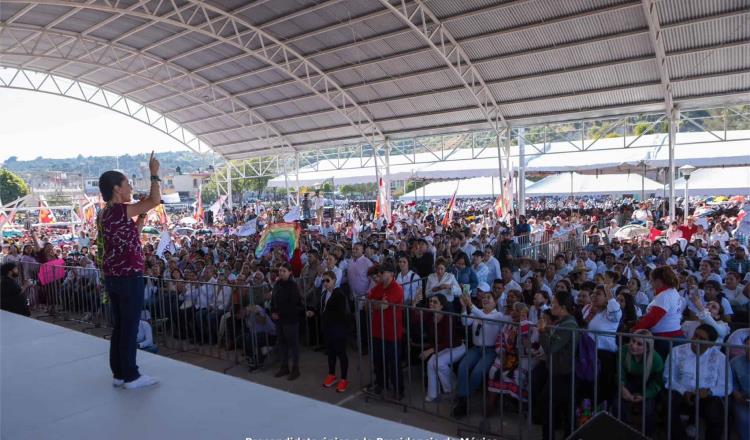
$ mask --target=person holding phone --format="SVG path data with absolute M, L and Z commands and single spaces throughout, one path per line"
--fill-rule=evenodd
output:
M 106 171 L 99 177 L 99 189 L 106 206 L 99 212 L 97 220 L 98 233 L 97 242 L 97 254 L 99 266 L 103 273 L 105 286 L 111 305 L 113 328 L 110 344 L 110 366 L 113 376 L 113 386 L 134 389 L 155 385 L 160 381 L 156 378 L 140 374 L 136 363 L 138 327 L 143 306 L 145 285 L 143 275 L 145 266 L 140 239 L 140 235 L 147 213 L 161 202 L 159 170 L 159 163 L 152 151 L 149 163 L 151 184 L 149 196 L 136 202 L 132 201 L 133 189 L 127 177 L 119 171 Z

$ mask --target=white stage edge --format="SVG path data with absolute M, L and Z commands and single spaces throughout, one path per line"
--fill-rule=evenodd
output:
M 162 384 L 147 389 L 127 390 L 112 387 L 108 361 L 109 341 L 48 323 L 0 311 L 0 435 L 3 440 L 30 439 L 106 439 L 265 439 L 376 439 L 438 439 L 446 436 L 432 433 L 271 388 L 167 358 L 139 351 L 138 362 L 142 372 L 162 378 Z

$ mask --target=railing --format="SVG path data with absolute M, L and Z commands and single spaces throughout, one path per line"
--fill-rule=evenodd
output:
M 545 355 L 537 325 L 533 324 L 471 316 L 472 324 L 466 322 L 467 314 L 442 310 L 438 316 L 448 320 L 448 340 L 461 340 L 459 344 L 432 354 L 419 356 L 434 342 L 434 335 L 440 332 L 432 310 L 404 304 L 390 304 L 359 298 L 358 303 L 368 311 L 366 329 L 365 344 L 358 347 L 359 379 L 362 386 L 377 384 L 368 388 L 368 398 L 379 399 L 439 417 L 455 419 L 460 431 L 497 435 L 503 438 L 555 438 L 556 431 L 563 430 L 566 436 L 599 411 L 606 411 L 646 436 L 657 438 L 679 438 L 674 431 L 692 425 L 698 434 L 705 427 L 707 439 L 730 439 L 730 432 L 743 428 L 730 426 L 730 403 L 740 405 L 732 399 L 732 379 L 729 356 L 720 353 L 747 353 L 748 347 L 707 341 L 690 342 L 714 350 L 721 359 L 716 365 L 723 370 L 717 386 L 724 392 L 694 399 L 693 412 L 686 414 L 694 420 L 689 423 L 676 416 L 683 409 L 686 398 L 672 388 L 679 382 L 684 385 L 686 379 L 673 377 L 690 371 L 668 354 L 688 340 L 627 333 L 610 333 L 550 326 L 545 331 L 557 337 L 567 334 L 569 355 L 570 365 L 555 365 L 555 360 L 563 357 Z M 662 353 L 665 373 L 659 377 L 628 374 L 620 351 L 630 339 L 638 340 Z M 581 374 L 577 356 L 578 340 L 589 336 L 596 348 L 605 337 L 616 340 L 617 351 L 596 350 L 591 376 Z M 707 371 L 696 356 L 694 383 L 697 391 L 703 376 L 715 377 L 718 371 Z M 484 338 L 493 327 L 500 330 L 492 345 L 473 345 L 473 339 L 489 342 Z M 639 402 L 631 402 L 623 398 L 623 387 L 632 387 L 629 392 L 643 397 Z M 657 395 L 646 399 L 647 390 L 664 381 Z M 389 336 L 399 333 L 397 315 L 401 315 L 403 337 L 394 339 Z M 708 406 L 705 424 L 700 423 L 701 405 Z M 584 399 L 588 399 L 590 412 L 583 410 Z M 365 346 L 373 356 L 364 357 Z M 379 331 L 372 328 L 374 322 L 381 327 Z M 667 420 L 657 425 L 657 417 Z M 718 404 L 722 409 L 717 420 Z M 445 395 L 456 399 L 446 401 Z
M 550 262 L 557 254 L 575 250 L 587 244 L 587 237 L 579 227 L 562 236 L 550 238 L 545 240 L 537 234 L 521 236 L 514 238 L 518 246 L 518 251 L 516 257 L 521 257 L 536 260 L 543 258 Z
M 630 375 L 619 351 L 630 338 L 649 342 L 666 355 L 686 340 L 625 333 L 609 333 L 549 326 L 545 333 L 577 341 L 590 335 L 596 348 L 604 338 L 614 338 L 618 352 L 597 351 L 591 368 L 593 376 L 582 375 L 577 361 L 578 342 L 568 344 L 570 364 L 560 365 L 559 356 L 548 356 L 536 324 L 472 316 L 473 323 L 466 322 L 457 300 L 439 313 L 448 320 L 447 339 L 458 341 L 453 350 L 421 357 L 440 329 L 432 310 L 407 304 L 386 304 L 361 298 L 353 298 L 353 314 L 349 319 L 351 344 L 356 342 L 358 385 L 378 384 L 394 393 L 377 394 L 377 385 L 364 394 L 370 399 L 379 399 L 435 416 L 455 420 L 458 431 L 497 435 L 509 439 L 553 438 L 556 431 L 570 432 L 596 411 L 605 409 L 644 434 L 656 438 L 678 437 L 675 431 L 691 424 L 699 434 L 702 427 L 708 429 L 706 438 L 730 439 L 730 433 L 743 428 L 731 426 L 730 409 L 744 404 L 731 399 L 731 359 L 720 352 L 747 355 L 747 346 L 693 340 L 696 345 L 714 347 L 722 374 L 719 393 L 694 400 L 689 423 L 676 416 L 683 407 L 685 398 L 666 392 L 685 379 L 673 376 L 691 373 L 670 356 L 663 359 L 667 373 L 658 377 Z M 154 347 L 143 347 L 195 352 L 228 361 L 233 367 L 245 361 L 255 368 L 266 368 L 275 343 L 276 329 L 262 304 L 270 298 L 268 285 L 252 286 L 147 278 L 144 307 L 149 313 L 154 335 Z M 87 329 L 112 327 L 106 294 L 96 269 L 61 267 L 41 270 L 38 264 L 26 264 L 21 265 L 21 281 L 33 309 L 47 318 L 88 324 Z M 302 342 L 310 347 L 325 343 L 317 313 L 300 319 Z M 312 278 L 298 279 L 304 310 L 316 310 L 319 303 Z M 656 396 L 632 403 L 623 399 L 624 385 L 633 393 L 647 396 L 647 387 L 662 380 L 665 384 Z M 703 377 L 719 374 L 718 370 L 707 371 L 697 358 L 693 377 L 696 391 Z M 455 402 L 446 401 L 441 390 L 451 396 L 456 386 L 465 396 L 465 415 Z M 392 334 L 399 334 L 397 314 L 403 318 L 403 335 L 397 338 L 375 337 L 387 334 L 386 324 L 393 327 Z M 591 413 L 579 413 L 585 399 L 590 399 Z M 701 424 L 700 415 L 705 412 L 713 417 Z M 493 341 L 490 332 L 493 328 L 499 330 Z M 474 346 L 474 338 L 486 343 Z M 419 291 L 425 280 L 418 280 Z M 373 322 L 380 328 L 374 333 Z

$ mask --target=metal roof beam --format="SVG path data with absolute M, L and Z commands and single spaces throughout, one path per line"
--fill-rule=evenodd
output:
M 616 33 L 605 37 L 583 39 L 561 44 L 556 44 L 489 57 L 474 60 L 474 66 L 492 62 L 548 52 L 553 52 L 558 50 L 609 41 L 630 36 L 642 35 L 649 32 L 649 28 L 645 27 L 640 29 Z M 371 80 L 365 83 L 359 83 L 345 86 L 349 90 L 409 78 L 414 78 L 426 74 L 447 71 L 446 67 L 425 69 L 415 72 L 397 76 L 388 76 Z M 663 25 L 661 29 L 668 29 L 720 19 L 728 16 L 737 14 L 737 10 L 726 13 L 721 13 L 680 22 Z M 235 96 L 243 97 L 255 93 L 271 90 L 291 84 L 293 81 L 286 80 L 237 93 Z M 327 70 L 327 74 L 336 74 L 350 69 L 364 67 L 359 64 L 351 64 Z M 279 101 L 276 103 L 285 103 L 312 96 L 311 94 L 306 94 Z M 215 82 L 219 84 L 244 77 L 247 74 L 240 74 Z M 469 37 L 458 40 L 459 45 L 473 40 L 476 37 Z M 491 33 L 491 37 L 505 33 L 505 30 Z M 411 51 L 407 55 L 415 53 Z
M 444 62 L 471 95 L 477 106 L 488 121 L 489 126 L 495 130 L 499 130 L 499 125 L 507 126 L 493 94 L 465 51 L 434 13 L 419 0 L 415 0 L 412 6 L 407 5 L 405 0 L 401 0 L 398 7 L 394 6 L 387 0 L 380 0 L 381 4 L 388 9 L 421 37 Z
M 196 84 L 205 84 L 206 80 L 198 76 L 189 74 L 181 81 L 173 81 L 176 76 L 184 77 L 185 69 L 165 62 L 154 55 L 139 53 L 125 46 L 116 45 L 91 37 L 83 37 L 76 34 L 57 30 L 35 29 L 29 26 L 12 25 L 10 26 L 0 25 L 0 32 L 11 33 L 15 31 L 32 32 L 37 41 L 51 42 L 62 37 L 69 39 L 68 50 L 59 50 L 54 44 L 51 50 L 45 50 L 43 54 L 32 52 L 40 46 L 36 42 L 30 50 L 17 44 L 9 48 L 0 48 L 4 55 L 9 55 L 29 57 L 31 61 L 23 63 L 27 65 L 37 59 L 49 59 L 75 63 L 124 73 L 134 78 L 140 78 L 159 85 L 169 91 L 171 96 L 183 96 L 188 99 L 201 101 L 202 105 L 232 119 L 241 126 L 253 126 L 253 135 L 264 139 L 277 139 L 279 144 L 294 148 L 292 144 L 271 124 L 266 121 L 262 116 L 237 99 L 230 101 L 223 101 L 228 93 L 219 87 L 207 87 L 201 96 L 192 95 L 187 90 L 196 89 Z M 123 58 L 132 55 L 130 63 L 122 63 Z M 132 93 L 125 96 L 132 99 Z M 80 53 L 77 57 L 71 53 Z M 102 85 L 96 86 L 107 90 Z M 226 110 L 228 103 L 231 110 Z M 138 68 L 138 73 L 132 70 Z M 79 81 L 80 77 L 72 79 Z
M 487 86 L 496 86 L 531 79 L 539 79 L 547 77 L 621 65 L 654 60 L 653 56 L 649 55 L 611 62 L 604 62 L 578 66 L 571 68 L 556 69 L 544 72 L 486 81 Z M 363 105 L 367 107 L 378 104 L 387 104 L 417 98 L 462 90 L 464 86 L 455 86 L 441 89 L 436 89 L 405 95 L 400 95 L 369 101 Z M 750 45 L 750 40 L 742 40 L 740 41 L 674 51 L 666 53 L 667 58 L 684 55 L 718 50 L 733 47 Z M 331 113 L 328 109 L 324 110 L 302 113 L 270 120 L 271 122 L 285 120 L 292 120 Z M 285 99 L 253 106 L 255 110 L 271 107 L 290 100 Z M 168 111 L 165 114 L 172 114 L 198 106 L 192 103 L 191 105 Z M 231 132 L 241 127 L 218 130 L 217 132 Z M 497 105 L 506 105 L 510 102 L 501 102 Z M 244 95 L 241 93 L 233 95 L 237 97 Z M 185 122 L 188 126 L 192 121 Z M 303 96 L 297 99 L 304 99 Z M 206 119 L 213 119 L 213 116 Z
M 665 109 L 668 115 L 674 110 L 674 106 L 672 90 L 663 39 L 663 34 L 658 16 L 657 4 L 656 0 L 642 0 L 642 6 L 649 28 L 649 35 L 654 50 L 661 81 L 664 91 Z
M 513 105 L 567 98 L 610 92 L 623 91 L 638 88 L 656 86 L 661 83 L 658 81 L 646 81 L 621 86 L 617 86 L 586 90 L 544 95 L 502 102 L 497 104 L 501 106 Z M 394 117 L 378 119 L 380 122 L 384 122 L 402 121 L 412 119 L 423 119 L 439 115 L 448 115 L 453 113 L 473 110 L 474 106 L 466 106 L 436 111 L 402 114 Z M 746 74 L 747 70 L 739 70 L 729 73 L 716 73 L 704 75 L 697 75 L 678 79 L 673 81 L 675 83 L 684 82 Z M 311 134 L 319 131 L 328 130 L 346 127 L 346 125 L 335 126 L 304 130 L 285 132 L 285 136 L 291 136 L 307 134 Z M 232 143 L 217 144 L 217 147 L 224 147 L 230 145 L 237 144 L 237 142 Z M 202 136 L 206 133 L 200 133 Z

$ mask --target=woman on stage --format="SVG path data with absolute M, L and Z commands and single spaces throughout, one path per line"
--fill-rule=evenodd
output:
M 113 375 L 113 386 L 134 389 L 158 384 L 158 379 L 140 374 L 136 365 L 137 339 L 138 327 L 144 300 L 144 261 L 140 238 L 140 231 L 143 226 L 147 212 L 157 206 L 161 201 L 159 172 L 159 163 L 152 152 L 149 163 L 151 183 L 149 196 L 137 202 L 132 203 L 132 187 L 126 176 L 118 171 L 107 171 L 100 176 L 99 188 L 106 205 L 99 213 L 97 221 L 98 231 L 98 262 L 104 276 L 104 283 L 111 307 L 113 324 L 110 351 L 110 365 Z

